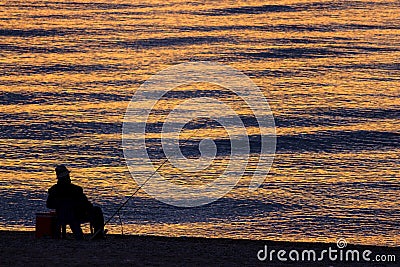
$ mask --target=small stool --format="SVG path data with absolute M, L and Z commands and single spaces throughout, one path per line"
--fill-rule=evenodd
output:
M 64 224 L 61 224 L 61 237 L 62 239 L 66 239 L 66 226 L 68 225 Z M 92 236 L 94 234 L 94 230 L 92 225 L 90 222 L 90 232 Z

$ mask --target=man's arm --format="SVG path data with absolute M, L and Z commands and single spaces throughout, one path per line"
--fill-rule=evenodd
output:
M 83 191 L 83 188 L 79 186 L 74 186 L 76 191 L 75 192 L 75 199 L 76 203 L 79 207 L 81 209 L 86 210 L 84 211 L 90 210 L 93 206 L 86 196 Z
M 87 196 L 83 193 L 83 190 L 80 198 L 80 202 L 83 207 L 87 210 L 89 210 L 93 208 L 93 207 L 92 203 L 88 200 Z
M 48 191 L 48 197 L 46 203 L 46 207 L 50 209 L 56 209 L 57 203 L 55 194 L 54 189 L 53 191 L 51 187 Z

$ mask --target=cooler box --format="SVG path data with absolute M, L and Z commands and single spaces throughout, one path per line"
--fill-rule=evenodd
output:
M 57 222 L 57 217 L 55 212 L 51 212 L 47 213 L 36 213 L 36 229 L 35 234 L 36 238 L 46 237 L 55 238 L 60 238 L 60 227 Z

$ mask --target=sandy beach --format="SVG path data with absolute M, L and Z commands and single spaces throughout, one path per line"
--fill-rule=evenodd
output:
M 371 262 L 361 262 L 331 261 L 326 257 L 319 262 L 305 261 L 295 262 L 291 261 L 283 262 L 278 260 L 275 252 L 272 262 L 268 259 L 260 261 L 257 256 L 264 257 L 265 245 L 269 251 L 274 250 L 299 251 L 309 249 L 321 250 L 330 248 L 337 249 L 337 244 L 311 243 L 299 243 L 246 240 L 176 237 L 120 235 L 108 235 L 106 240 L 91 241 L 87 240 L 77 241 L 69 237 L 65 240 L 59 240 L 44 238 L 36 239 L 34 232 L 22 231 L 0 231 L 1 246 L 0 253 L 0 266 L 21 266 L 25 265 L 34 266 L 86 266 L 90 265 L 99 266 L 238 266 L 302 266 L 306 265 L 321 266 L 399 266 L 400 252 L 399 248 L 386 247 L 346 245 L 346 249 L 359 250 L 360 254 L 365 250 L 371 250 Z M 373 258 L 377 255 L 395 255 L 397 262 L 378 263 Z
M 85 266 L 89 265 L 190 266 L 267 266 L 292 265 L 355 266 L 353 261 L 329 260 L 325 253 L 321 261 L 304 261 L 289 263 L 288 255 L 297 258 L 296 249 L 337 250 L 336 239 L 345 238 L 349 244 L 343 248 L 372 251 L 368 258 L 384 255 L 385 263 L 379 260 L 358 262 L 362 266 L 400 266 L 400 255 L 395 264 L 387 257 L 398 252 L 389 246 L 400 246 L 400 126 L 400 0 L 307 0 L 195 1 L 26 0 L 22 1 L 1 1 L 0 18 L 1 55 L 0 68 L 0 266 Z M 90 202 L 102 209 L 110 235 L 103 241 L 86 241 L 34 239 L 34 231 L 36 214 L 50 212 L 46 206 L 50 188 L 60 180 L 68 181 L 67 174 L 73 184 L 80 186 Z M 58 165 L 64 165 L 67 171 L 57 171 Z M 353 246 L 353 244 L 372 245 L 382 247 Z M 130 236 L 113 235 L 124 232 Z

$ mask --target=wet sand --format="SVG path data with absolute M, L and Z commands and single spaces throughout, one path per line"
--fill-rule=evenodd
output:
M 257 258 L 257 253 L 267 245 L 268 253 L 272 250 L 285 250 L 289 253 L 293 249 L 300 251 L 306 249 L 312 249 L 319 251 L 330 248 L 337 249 L 337 244 L 315 243 L 308 243 L 276 242 L 269 241 L 178 237 L 119 235 L 108 235 L 106 240 L 88 241 L 90 240 L 77 241 L 69 237 L 65 240 L 59 240 L 44 238 L 36 239 L 34 232 L 0 231 L 1 248 L 0 253 L 0 266 L 21 266 L 25 265 L 32 266 L 86 266 L 90 265 L 99 266 L 306 266 L 400 266 L 400 249 L 391 247 L 361 246 L 347 245 L 346 249 L 358 249 L 361 253 L 367 249 L 372 251 L 370 258 L 377 254 L 395 255 L 397 261 L 393 263 L 362 262 L 330 261 L 326 258 L 318 262 L 303 261 L 295 262 L 290 261 L 285 263 L 278 260 L 275 252 L 273 262 L 268 259 L 261 261 Z M 264 251 L 259 255 L 264 257 Z

